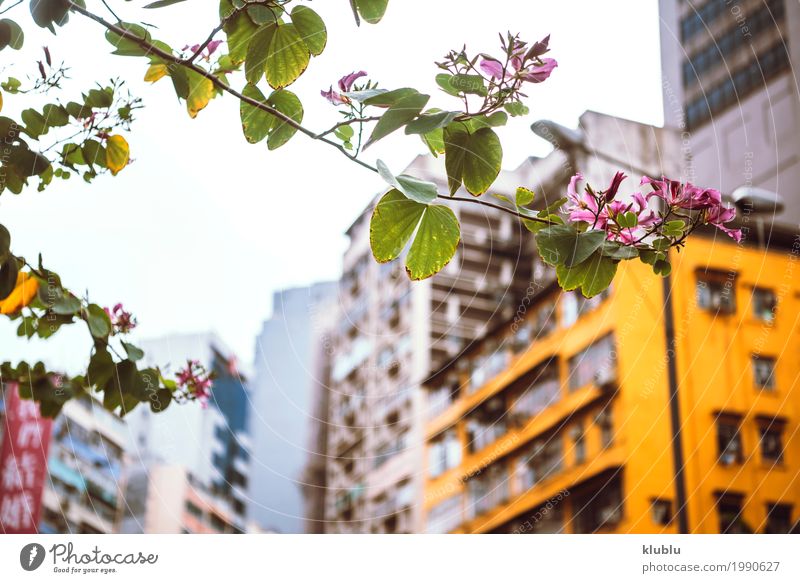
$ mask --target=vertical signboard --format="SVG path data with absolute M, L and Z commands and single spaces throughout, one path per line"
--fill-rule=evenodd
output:
M 38 404 L 31 400 L 20 399 L 17 383 L 6 383 L 5 388 L 6 413 L 4 422 L 2 447 L 0 449 L 0 531 L 6 534 L 28 534 L 37 532 L 41 507 L 43 487 L 48 474 L 47 469 L 47 459 L 52 427 L 52 420 L 41 417 Z

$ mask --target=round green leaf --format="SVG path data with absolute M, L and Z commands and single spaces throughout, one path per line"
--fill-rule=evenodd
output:
M 434 183 L 421 180 L 409 175 L 403 175 L 395 176 L 382 160 L 377 160 L 377 167 L 380 175 L 388 184 L 401 192 L 408 198 L 417 202 L 425 204 L 429 203 L 437 198 L 437 188 Z
M 310 58 L 310 52 L 297 29 L 293 24 L 278 24 L 273 34 L 266 60 L 266 80 L 273 89 L 281 89 L 293 83 L 307 68 Z
M 377 24 L 383 17 L 386 11 L 388 3 L 388 0 L 355 0 L 355 4 L 361 17 L 367 22 L 371 24 Z
M 324 22 L 316 12 L 304 5 L 298 5 L 292 10 L 291 15 L 292 22 L 312 55 L 317 56 L 322 53 L 327 43 L 327 31 Z
M 276 120 L 274 116 L 244 101 L 240 101 L 240 114 L 244 136 L 251 145 L 266 139 Z M 258 88 L 252 84 L 247 84 L 241 92 L 247 97 L 266 104 L 266 98 Z
M 304 115 L 303 107 L 299 98 L 293 93 L 287 90 L 279 90 L 272 93 L 268 99 L 269 104 L 282 113 L 287 116 L 298 124 L 302 123 Z M 293 137 L 297 131 L 297 128 L 282 120 L 273 117 L 273 125 L 270 132 L 268 140 L 268 150 L 274 150 L 282 146 Z
M 18 50 L 22 48 L 24 39 L 24 34 L 20 26 L 15 21 L 8 19 L 2 19 L 0 22 L 0 50 L 8 46 L 13 49 Z
M 605 240 L 606 235 L 604 231 L 594 230 L 579 233 L 572 225 L 556 225 L 539 230 L 536 236 L 537 247 L 540 255 L 545 262 L 552 266 L 563 265 L 570 267 L 582 263 L 600 247 Z
M 476 196 L 483 194 L 489 189 L 499 174 L 501 168 L 503 153 L 499 137 L 491 128 L 483 128 L 470 135 L 464 154 L 464 160 L 463 183 L 468 192 Z
M 103 308 L 96 304 L 90 304 L 87 309 L 86 318 L 89 329 L 93 337 L 98 338 L 105 338 L 111 333 L 111 323 L 109 317 Z
M 421 94 L 415 92 L 399 99 L 386 111 L 377 123 L 369 139 L 365 145 L 365 149 L 377 141 L 388 135 L 410 122 L 420 114 L 430 98 L 429 95 Z
M 247 81 L 255 86 L 264 74 L 272 40 L 276 27 L 276 23 L 269 23 L 258 29 L 255 33 L 247 48 L 245 66 L 245 74 Z
M 0 300 L 6 299 L 12 292 L 15 289 L 18 275 L 18 265 L 16 260 L 13 256 L 9 256 L 0 265 Z
M 374 258 L 381 264 L 397 258 L 406 246 L 426 209 L 426 205 L 410 200 L 398 190 L 393 189 L 381 198 L 372 214 L 370 225 L 370 244 Z
M 448 264 L 455 254 L 460 238 L 460 230 L 458 221 L 453 211 L 448 207 L 441 205 L 429 205 L 424 213 L 417 232 L 406 259 L 406 269 L 411 280 L 421 280 L 429 277 L 437 273 Z

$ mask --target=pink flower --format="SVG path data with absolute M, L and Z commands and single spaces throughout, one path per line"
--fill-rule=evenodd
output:
M 110 319 L 112 327 L 112 334 L 127 334 L 136 327 L 137 321 L 130 312 L 126 311 L 121 303 L 117 303 L 112 309 L 104 308 L 104 310 Z
M 557 66 L 557 61 L 551 58 L 539 59 L 540 55 L 548 51 L 549 35 L 544 40 L 534 44 L 529 51 L 525 42 L 515 41 L 510 57 L 507 69 L 500 60 L 487 56 L 482 59 L 479 66 L 483 72 L 495 79 L 511 80 L 516 78 L 524 82 L 537 83 L 546 80 Z M 525 67 L 523 65 L 532 59 L 536 60 Z
M 350 92 L 356 80 L 367 75 L 367 72 L 362 70 L 343 76 L 338 82 L 338 87 L 341 92 L 344 93 Z M 328 91 L 321 91 L 321 95 L 334 105 L 350 104 L 350 99 L 347 97 L 333 90 L 332 85 Z
M 197 360 L 187 360 L 187 365 L 176 373 L 176 381 L 179 389 L 183 392 L 184 396 L 190 399 L 197 399 L 205 406 L 211 394 L 211 389 L 213 385 L 212 374 L 206 371 L 205 367 Z
M 721 195 L 719 191 L 714 189 L 702 189 L 688 182 L 686 184 L 664 178 L 658 181 L 646 176 L 642 178 L 641 185 L 650 184 L 654 191 L 647 197 L 656 196 L 664 200 L 668 206 L 689 210 L 704 210 L 721 204 Z
M 549 78 L 552 72 L 558 65 L 556 60 L 551 58 L 542 59 L 543 64 L 539 66 L 534 66 L 518 72 L 518 75 L 525 81 L 533 83 L 537 83 L 542 82 Z
M 727 223 L 735 219 L 736 213 L 735 209 L 731 207 L 726 207 L 719 205 L 705 210 L 705 221 L 721 230 L 736 241 L 737 243 L 741 242 L 742 237 L 742 233 L 741 229 L 732 229 L 724 226 L 724 223 Z
M 658 223 L 659 218 L 653 210 L 649 208 L 646 200 L 642 194 L 637 192 L 632 195 L 633 201 L 629 203 L 615 200 L 606 205 L 600 213 L 605 219 L 605 227 L 607 231 L 607 239 L 625 244 L 633 244 L 646 234 L 643 230 Z M 620 216 L 632 212 L 636 218 L 636 225 L 632 227 L 623 227 L 619 225 L 618 220 Z
M 620 171 L 615 174 L 609 187 L 605 192 L 605 198 L 608 203 L 613 200 L 616 195 L 621 184 L 627 177 L 624 173 Z
M 204 51 L 200 56 L 208 62 L 210 58 L 222 43 L 222 40 L 215 40 L 210 42 L 209 42 Z M 196 44 L 191 46 L 187 45 L 183 47 L 183 51 L 189 50 L 193 54 L 197 52 L 200 48 L 201 44 Z
M 567 211 L 569 220 L 575 222 L 584 222 L 597 226 L 601 229 L 605 227 L 605 218 L 599 214 L 599 209 L 596 198 L 587 190 L 580 194 L 577 191 L 577 183 L 584 178 L 581 173 L 576 173 L 570 180 L 567 191 L 567 197 L 568 201 L 564 210 Z

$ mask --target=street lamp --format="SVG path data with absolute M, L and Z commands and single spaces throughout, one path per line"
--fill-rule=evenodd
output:
M 671 291 L 671 274 L 662 278 L 664 323 L 670 414 L 671 438 L 674 468 L 674 476 L 676 491 L 676 508 L 679 532 L 686 535 L 689 531 L 686 489 L 679 403 L 678 398 L 678 378 L 676 362 L 676 344 L 674 314 Z M 604 160 L 616 166 L 626 167 L 638 173 L 645 175 L 659 176 L 661 172 L 654 173 L 639 168 L 604 152 L 589 148 L 584 131 L 571 129 L 550 120 L 540 120 L 531 125 L 532 132 L 549 142 L 556 148 L 563 150 L 569 157 L 571 164 L 575 165 L 575 151 L 582 152 Z
M 743 215 L 747 215 L 751 214 L 756 215 L 756 224 L 759 247 L 764 247 L 764 221 L 763 217 L 766 215 L 778 215 L 784 210 L 785 206 L 783 198 L 777 193 L 765 189 L 749 186 L 741 186 L 733 191 L 731 196 L 734 203 L 737 208 Z

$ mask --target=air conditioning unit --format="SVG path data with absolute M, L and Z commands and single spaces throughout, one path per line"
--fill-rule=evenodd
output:
M 594 376 L 594 381 L 597 386 L 602 389 L 611 389 L 615 387 L 617 382 L 616 375 L 616 371 L 610 367 L 604 367 L 597 371 Z
M 621 520 L 621 509 L 618 505 L 606 507 L 601 509 L 599 515 L 601 524 L 612 524 L 617 522 Z

